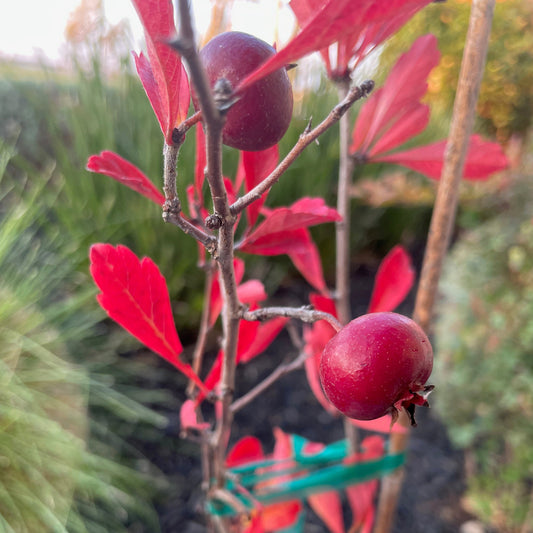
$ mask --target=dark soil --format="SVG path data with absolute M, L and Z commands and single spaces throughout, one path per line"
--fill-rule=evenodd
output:
M 464 460 L 461 452 L 454 449 L 449 440 L 444 425 L 432 409 L 419 408 L 417 415 L 418 426 L 412 430 L 407 453 L 406 472 L 393 533 L 458 533 L 463 523 L 472 518 L 462 508 L 461 499 L 465 489 Z M 343 438 L 342 422 L 333 418 L 324 411 L 313 396 L 307 383 L 304 371 L 297 371 L 281 379 L 263 395 L 236 415 L 232 443 L 244 435 L 254 435 L 262 441 L 266 452 L 271 452 L 273 445 L 272 427 L 279 426 L 286 432 L 299 434 L 313 441 L 329 443 Z M 207 530 L 201 513 L 202 505 L 200 461 L 197 444 L 179 439 L 179 421 L 177 413 L 172 413 L 166 438 L 161 441 L 165 445 L 158 447 L 152 443 L 143 451 L 164 473 L 170 481 L 170 490 L 166 492 L 159 508 L 163 533 L 199 533 Z M 251 364 L 239 368 L 237 397 L 271 372 L 279 362 L 295 357 L 296 353 L 286 333 L 282 333 L 274 344 Z M 352 292 L 358 295 L 358 302 L 353 309 L 354 316 L 364 313 L 370 297 L 374 274 L 372 268 L 360 268 L 354 275 Z M 279 303 L 301 305 L 302 300 L 292 286 L 290 291 L 278 293 Z M 309 509 L 305 531 L 320 533 L 328 531 Z M 406 303 L 399 311 L 409 315 L 412 301 Z M 183 388 L 174 382 L 171 386 L 183 397 Z M 168 442 L 175 442 L 175 446 L 169 448 Z

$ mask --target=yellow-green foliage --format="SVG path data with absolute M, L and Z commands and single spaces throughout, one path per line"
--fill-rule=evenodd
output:
M 528 132 L 533 114 L 533 16 L 533 5 L 523 0 L 498 0 L 496 4 L 486 67 L 479 98 L 478 111 L 481 126 L 491 135 L 496 134 L 500 140 L 506 140 L 514 133 L 522 135 Z M 419 13 L 401 32 L 390 41 L 385 58 L 395 57 L 399 49 L 406 48 L 412 41 L 414 36 L 432 32 L 437 36 L 442 57 L 440 65 L 431 73 L 428 99 L 437 113 L 444 117 L 451 113 L 468 24 L 471 2 L 464 0 L 447 0 L 446 2 L 430 5 Z

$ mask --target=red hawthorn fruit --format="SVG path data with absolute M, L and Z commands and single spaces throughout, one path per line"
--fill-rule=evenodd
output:
M 289 125 L 292 116 L 293 100 L 291 85 L 285 68 L 281 68 L 250 86 L 228 110 L 223 131 L 223 144 L 245 151 L 257 151 L 266 149 L 276 144 L 284 135 Z M 220 80 L 228 81 L 230 90 L 235 89 L 244 78 L 275 53 L 275 49 L 264 41 L 246 33 L 231 31 L 217 35 L 206 44 L 200 52 L 200 57 L 205 68 L 211 88 Z
M 389 312 L 380 312 L 363 315 L 352 321 L 340 330 L 326 345 L 322 355 L 319 372 L 322 385 L 326 396 L 337 409 L 348 417 L 361 420 L 371 420 L 390 413 L 396 421 L 399 411 L 403 406 L 410 416 L 412 425 L 416 425 L 414 418 L 415 405 L 428 405 L 426 398 L 433 387 L 425 385 L 432 371 L 433 359 L 433 350 L 425 333 L 413 320 L 400 314 Z

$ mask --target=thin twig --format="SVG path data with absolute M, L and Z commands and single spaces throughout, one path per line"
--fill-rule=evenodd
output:
M 295 145 L 287 155 L 278 165 L 274 171 L 249 192 L 238 199 L 231 206 L 231 213 L 236 216 L 252 203 L 260 198 L 264 194 L 279 180 L 281 176 L 292 164 L 307 146 L 313 142 L 341 118 L 356 101 L 368 95 L 372 90 L 374 86 L 374 82 L 370 80 L 364 82 L 359 86 L 354 86 L 348 93 L 343 101 L 336 105 L 328 115 L 318 126 L 313 129 L 306 129 Z
M 434 305 L 443 261 L 448 248 L 458 203 L 458 188 L 462 177 L 469 139 L 473 129 L 476 104 L 485 63 L 494 8 L 495 0 L 473 0 L 469 24 L 446 151 L 441 179 L 439 185 L 430 227 L 413 317 L 426 331 L 430 329 Z M 384 479 L 381 491 L 374 533 L 390 533 L 404 476 L 404 468 L 399 469 Z M 407 446 L 408 432 L 404 434 L 393 433 L 390 443 L 391 453 L 403 452 Z M 409 428 L 407 416 L 402 412 L 399 422 Z
M 349 277 L 350 269 L 350 199 L 349 188 L 355 161 L 349 156 L 350 130 L 350 116 L 346 112 L 339 121 L 339 166 L 337 196 L 337 209 L 342 219 L 336 222 L 336 281 L 335 298 L 337 312 L 341 322 L 346 325 L 351 319 L 350 298 L 350 281 Z M 339 99 L 344 100 L 349 92 L 349 79 L 338 83 L 338 89 Z
M 302 367 L 309 356 L 310 355 L 302 351 L 294 360 L 280 365 L 260 383 L 232 403 L 231 408 L 232 413 L 235 413 L 250 403 L 283 376 Z
M 348 111 L 339 119 L 339 166 L 337 192 L 337 210 L 342 218 L 335 223 L 336 237 L 336 277 L 335 298 L 336 308 L 341 324 L 347 324 L 351 319 L 350 290 L 350 241 L 351 229 L 350 195 L 349 191 L 354 165 L 354 159 L 350 157 L 349 151 L 351 122 Z M 350 453 L 357 453 L 359 445 L 358 430 L 345 416 L 343 422 L 345 435 Z M 349 92 L 350 78 L 337 81 L 339 100 L 344 100 Z
M 163 151 L 164 161 L 163 175 L 164 181 L 163 189 L 165 196 L 165 202 L 163 206 L 163 212 L 162 216 L 164 221 L 176 225 L 185 233 L 190 235 L 203 245 L 211 255 L 216 255 L 217 242 L 215 237 L 206 233 L 200 228 L 196 226 L 182 216 L 181 205 L 177 192 L 176 182 L 177 176 L 177 160 L 180 144 L 175 144 L 169 145 L 165 143 Z
M 181 207 L 177 193 L 176 181 L 177 177 L 177 161 L 180 145 L 178 144 L 174 144 L 170 145 L 165 143 L 163 148 L 164 166 L 163 170 L 164 178 L 164 183 L 163 190 L 165 195 L 166 203 L 175 206 L 176 209 L 181 210 Z
M 340 322 L 332 315 L 326 312 L 315 310 L 306 306 L 298 308 L 284 307 L 273 307 L 275 306 L 257 309 L 252 311 L 242 311 L 242 318 L 249 321 L 262 320 L 266 320 L 277 317 L 295 318 L 306 323 L 313 323 L 320 320 L 325 320 L 338 332 L 342 326 Z
M 185 233 L 191 236 L 203 245 L 210 254 L 215 257 L 217 256 L 217 239 L 213 236 L 206 233 L 201 229 L 193 224 L 182 216 L 180 211 L 178 211 L 170 206 L 166 203 L 163 209 L 163 218 L 165 222 L 174 224 L 178 227 Z

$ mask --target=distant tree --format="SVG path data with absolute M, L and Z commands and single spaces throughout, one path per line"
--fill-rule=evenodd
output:
M 495 135 L 504 142 L 514 135 L 524 138 L 531 126 L 533 114 L 533 38 L 533 3 L 520 0 L 497 0 L 485 73 L 478 103 L 478 128 L 488 135 Z M 383 56 L 385 62 L 393 61 L 399 52 L 410 45 L 414 35 L 433 33 L 437 36 L 442 57 L 441 62 L 430 75 L 427 99 L 437 115 L 444 116 L 451 111 L 462 57 L 464 41 L 470 10 L 471 0 L 448 0 L 437 9 L 425 9 L 418 13 L 407 26 L 389 41 Z

